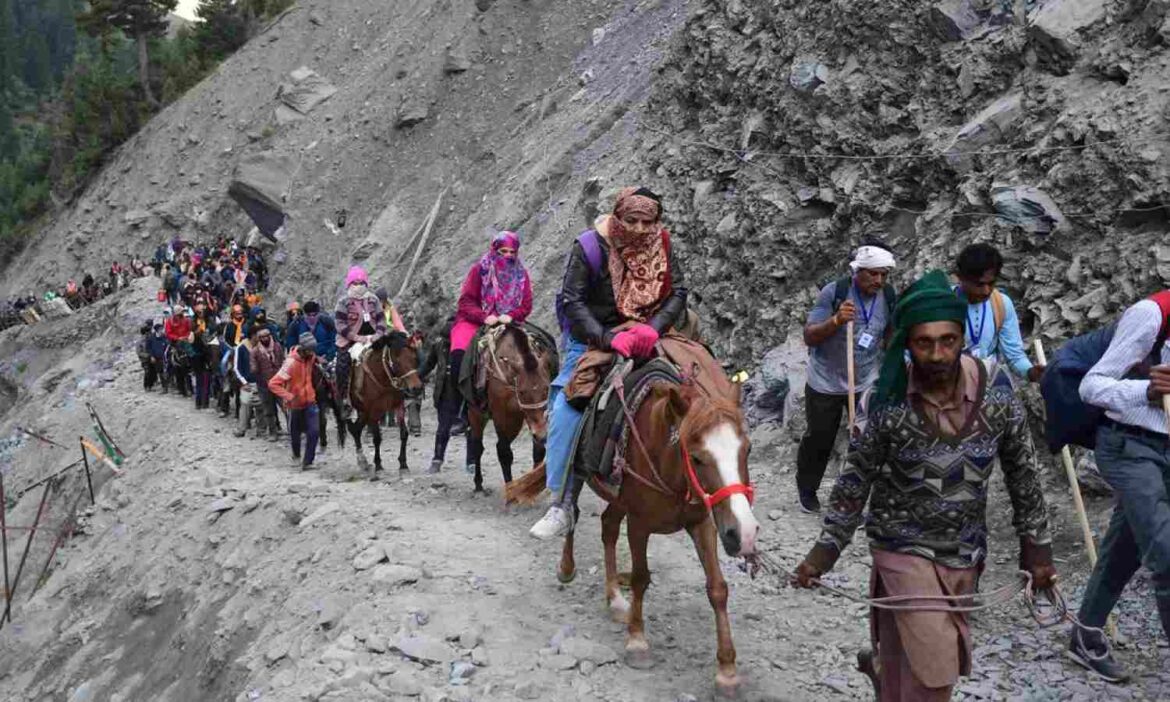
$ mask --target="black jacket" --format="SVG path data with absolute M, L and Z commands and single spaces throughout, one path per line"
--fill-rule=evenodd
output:
M 436 408 L 441 408 L 445 397 L 456 391 L 454 382 L 449 382 L 449 372 L 450 334 L 453 322 L 447 322 L 440 333 L 435 335 L 424 354 L 419 373 L 419 378 L 425 382 L 431 373 L 435 373 L 433 389 L 433 401 Z
M 608 265 L 609 247 L 604 237 L 598 235 L 602 256 L 595 284 L 591 284 L 589 267 L 580 243 L 574 240 L 562 286 L 564 311 L 570 326 L 570 334 L 574 339 L 603 350 L 610 350 L 610 343 L 614 335 L 611 330 L 626 321 L 618 312 Z M 672 325 L 685 319 L 688 292 L 683 272 L 672 247 L 669 259 L 672 287 L 671 295 L 662 303 L 657 313 L 647 321 L 660 334 Z

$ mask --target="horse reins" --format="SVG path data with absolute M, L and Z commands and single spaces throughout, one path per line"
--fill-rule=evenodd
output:
M 401 375 L 395 375 L 393 371 L 393 364 L 387 361 L 389 354 L 389 349 L 384 347 L 380 355 L 381 364 L 389 380 L 389 387 L 403 394 L 406 379 L 412 376 L 418 374 L 418 369 L 413 369 Z M 384 390 L 386 386 L 382 384 L 364 363 L 359 363 L 362 370 L 378 387 Z
M 497 380 L 513 391 L 514 396 L 519 407 L 523 411 L 541 410 L 547 408 L 548 404 L 547 396 L 542 401 L 535 403 L 526 403 L 521 399 L 518 383 L 508 380 L 501 366 L 496 351 L 496 342 L 502 331 L 497 332 L 490 329 L 486 336 L 486 346 L 493 370 L 493 374 Z M 498 327 L 502 330 L 505 327 Z
M 689 504 L 702 503 L 708 511 L 720 503 L 737 494 L 744 495 L 751 505 L 754 501 L 755 489 L 753 484 L 735 483 L 723 486 L 711 494 L 707 493 L 699 481 L 690 453 L 684 442 L 680 437 L 679 445 L 688 482 L 686 495 L 682 498 Z M 652 481 L 634 471 L 627 462 L 623 462 L 623 471 L 645 485 L 670 496 L 679 497 L 678 493 L 667 486 L 650 455 L 639 432 L 632 412 L 625 398 L 624 383 L 626 372 L 613 375 L 612 384 L 631 433 L 651 473 Z
M 1043 592 L 1054 610 L 1054 614 L 1046 616 L 1038 605 L 1031 574 L 1022 570 L 1017 572 L 1017 581 L 1004 585 L 988 593 L 974 593 L 962 595 L 900 595 L 876 597 L 863 597 L 827 584 L 818 578 L 809 579 L 816 587 L 837 596 L 876 609 L 898 612 L 924 612 L 969 613 L 983 611 L 1006 604 L 1021 593 L 1028 612 L 1041 628 L 1048 628 L 1067 621 L 1080 631 L 1099 633 L 1104 643 L 1104 652 L 1098 655 L 1088 650 L 1085 655 L 1095 662 L 1110 657 L 1111 647 L 1108 638 L 1102 628 L 1085 625 L 1070 610 L 1065 596 L 1056 584 Z M 795 582 L 796 576 L 765 552 L 758 552 L 749 561 L 751 576 L 761 569 Z

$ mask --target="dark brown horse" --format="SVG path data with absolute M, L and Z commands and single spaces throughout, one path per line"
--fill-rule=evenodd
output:
M 727 614 L 728 587 L 719 567 L 718 541 L 730 557 L 754 555 L 759 525 L 750 508 L 754 490 L 750 487 L 747 463 L 749 444 L 739 403 L 737 384 L 734 398 L 711 398 L 690 381 L 680 385 L 657 380 L 633 417 L 626 471 L 617 494 L 595 479 L 588 481 L 592 489 L 609 504 L 601 515 L 606 598 L 612 617 L 629 625 L 625 649 L 634 666 L 649 660 L 649 644 L 645 636 L 642 609 L 644 595 L 651 579 L 646 554 L 650 534 L 670 534 L 685 529 L 691 537 L 705 572 L 708 598 L 714 611 L 718 646 L 716 684 L 721 692 L 733 692 L 738 684 L 736 657 Z M 628 541 L 633 565 L 630 581 L 633 599 L 629 605 L 620 592 L 616 560 L 616 546 L 622 521 L 628 517 Z M 573 533 L 566 537 L 558 575 L 563 583 L 574 579 Z
M 375 451 L 374 463 L 370 478 L 375 479 L 382 468 L 380 452 L 381 440 L 380 419 L 388 413 L 394 413 L 398 420 L 400 436 L 399 468 L 402 472 L 408 470 L 406 455 L 408 424 L 406 413 L 398 411 L 409 404 L 409 399 L 422 393 L 423 385 L 418 375 L 419 358 L 417 349 L 409 343 L 409 339 L 404 333 L 395 331 L 378 338 L 361 360 L 352 364 L 353 374 L 349 386 L 350 400 L 358 418 L 349 422 L 349 430 L 354 440 L 358 464 L 362 471 L 370 471 L 370 465 L 361 448 L 361 435 L 364 427 L 370 428 Z M 409 418 L 409 433 L 419 437 L 421 429 L 417 412 L 411 412 Z
M 469 412 L 469 429 L 471 436 L 468 464 L 474 466 L 475 493 L 484 493 L 481 465 L 484 431 L 489 420 L 494 424 L 497 437 L 496 449 L 506 485 L 512 481 L 513 454 L 511 445 L 526 423 L 533 435 L 533 461 L 536 465 L 544 459 L 547 430 L 546 411 L 550 384 L 555 364 L 552 351 L 545 349 L 534 350 L 527 333 L 518 326 L 508 325 L 486 332 L 487 349 L 481 362 L 486 366 L 486 412 L 472 406 Z

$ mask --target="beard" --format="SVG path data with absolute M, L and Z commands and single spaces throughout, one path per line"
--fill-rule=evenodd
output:
M 928 362 L 922 363 L 914 361 L 914 371 L 925 383 L 936 387 L 953 381 L 957 378 L 960 371 L 961 355 L 957 355 L 953 361 L 939 362 Z

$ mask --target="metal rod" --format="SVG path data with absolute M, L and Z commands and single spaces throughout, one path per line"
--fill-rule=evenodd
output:
M 6 514 L 7 504 L 4 489 L 3 473 L 0 471 L 0 543 L 2 543 L 3 557 L 4 589 L 4 596 L 6 607 L 10 599 L 9 568 Z M 0 625 L 3 624 L 4 618 L 0 616 Z
M 66 449 L 67 447 L 38 433 L 17 425 L 17 430 L 44 443 L 61 448 Z
M 74 500 L 68 515 L 62 524 L 55 539 L 45 563 L 33 587 L 34 594 L 42 585 L 58 549 L 73 532 L 73 528 L 76 518 L 76 511 L 79 503 L 83 495 L 79 494 Z
M 81 463 L 79 459 L 66 466 L 56 473 L 53 474 L 26 486 L 16 493 L 15 498 L 20 499 L 23 495 L 47 482 L 59 477 Z
M 9 594 L 9 598 L 6 602 L 4 614 L 0 620 L 6 619 L 11 623 L 11 608 L 13 599 L 36 532 L 37 527 L 43 514 L 47 499 L 53 483 L 50 481 L 45 483 L 45 488 L 42 495 L 32 529 L 29 533 Z
M 91 472 L 83 436 L 79 437 L 79 442 L 87 483 L 89 493 L 91 500 L 91 504 L 96 504 L 96 501 L 92 481 Z

